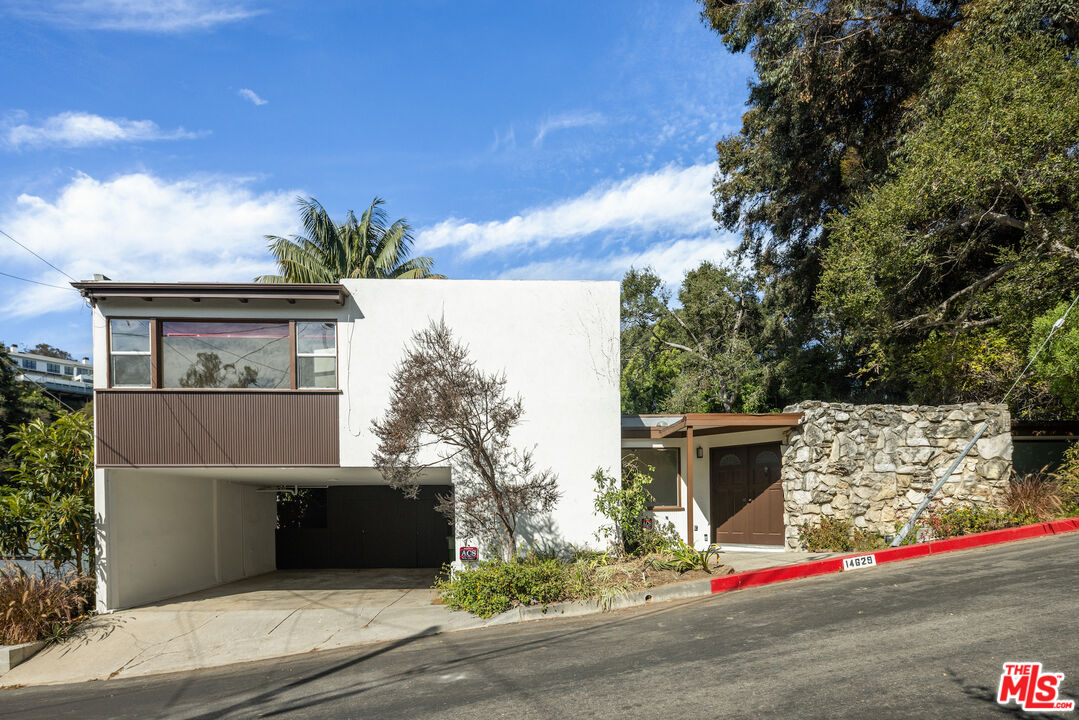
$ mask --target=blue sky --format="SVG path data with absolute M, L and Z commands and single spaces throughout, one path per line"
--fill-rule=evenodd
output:
M 407 217 L 416 230 L 418 251 L 435 257 L 437 270 L 453 278 L 619 279 L 630 265 L 652 265 L 672 284 L 701 259 L 723 259 L 733 239 L 716 231 L 709 215 L 715 141 L 738 127 L 752 66 L 746 56 L 731 56 L 698 18 L 698 6 L 689 0 L 512 3 L 493 0 L 284 3 L 253 0 L 163 0 L 152 4 L 129 0 L 0 0 L 0 220 L 1 229 L 78 279 L 100 271 L 117 280 L 246 280 L 273 268 L 262 235 L 296 231 L 295 195 L 314 195 L 337 217 L 383 196 L 391 217 Z M 90 349 L 89 316 L 76 292 L 0 278 L 0 340 L 28 345 L 46 341 L 82 356 Z M 62 287 L 66 278 L 0 236 L 2 272 Z

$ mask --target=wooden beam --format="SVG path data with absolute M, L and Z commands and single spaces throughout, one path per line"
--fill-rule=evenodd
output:
M 298 388 L 298 374 L 297 343 L 297 334 L 296 321 L 289 321 L 289 345 L 290 359 L 289 372 L 290 388 L 294 390 Z
M 162 373 L 161 352 L 160 329 L 160 321 L 156 318 L 151 318 L 150 323 L 149 333 L 151 356 L 151 387 L 155 389 L 162 387 Z
M 694 523 L 693 519 L 694 501 L 694 465 L 695 457 L 693 445 L 693 427 L 690 425 L 686 427 L 686 450 L 687 464 L 686 481 L 687 497 L 685 501 L 687 524 L 687 543 L 694 547 Z
M 651 437 L 654 439 L 660 439 L 671 435 L 684 429 L 686 426 L 687 421 L 685 417 L 683 417 L 678 421 L 666 426 L 657 426 L 651 428 Z

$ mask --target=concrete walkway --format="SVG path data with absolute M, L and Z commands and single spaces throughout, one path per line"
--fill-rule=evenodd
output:
M 143 607 L 95 617 L 83 625 L 71 639 L 48 647 L 25 663 L 0 676 L 0 687 L 77 682 L 192 670 L 383 641 L 504 624 L 546 616 L 541 608 L 520 609 L 486 620 L 437 604 L 437 593 L 430 589 L 435 570 L 344 570 L 278 571 Z M 741 571 L 828 557 L 820 553 L 723 552 L 722 561 Z M 614 603 L 614 607 L 631 606 L 655 599 L 673 599 L 701 593 L 698 583 L 685 583 L 685 589 L 673 584 L 651 594 L 643 592 Z M 602 611 L 604 606 L 597 602 L 554 605 L 550 616 L 579 615 Z

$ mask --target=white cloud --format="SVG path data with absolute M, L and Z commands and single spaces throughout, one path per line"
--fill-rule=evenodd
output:
M 164 130 L 151 120 L 130 120 L 123 118 L 108 118 L 84 112 L 63 112 L 48 118 L 38 125 L 28 124 L 14 124 L 10 120 L 3 137 L 7 145 L 14 148 L 50 146 L 75 147 L 125 142 L 137 142 L 196 138 L 206 133 L 193 133 L 180 128 L 173 130 Z
M 572 112 L 563 113 L 549 117 L 540 123 L 533 144 L 537 146 L 541 145 L 545 137 L 550 133 L 561 130 L 574 128 L 600 125 L 606 123 L 606 118 L 601 113 L 593 112 L 572 111 Z
M 727 253 L 737 246 L 737 239 L 731 235 L 685 238 L 672 241 L 658 241 L 642 252 L 622 251 L 601 257 L 586 258 L 579 255 L 532 263 L 508 269 L 499 275 L 504 279 L 620 279 L 630 267 L 641 268 L 651 267 L 666 284 L 676 285 L 680 283 L 686 271 L 696 267 L 706 259 L 718 264 L 727 261 Z
M 257 93 L 250 89 L 246 88 L 243 88 L 238 91 L 239 95 L 257 106 L 267 105 L 268 101 L 260 97 Z
M 212 0 L 64 0 L 47 4 L 34 0 L 17 0 L 8 7 L 16 14 L 33 19 L 71 27 L 110 30 L 170 33 L 209 29 L 222 24 L 238 21 L 257 15 L 260 11 L 251 9 L 247 2 L 220 2 Z
M 554 244 L 578 240 L 593 234 L 656 234 L 672 237 L 698 235 L 712 228 L 712 204 L 711 191 L 714 166 L 709 163 L 681 168 L 670 166 L 655 172 L 637 175 L 616 183 L 604 183 L 579 196 L 527 211 L 510 219 L 478 223 L 452 218 L 418 232 L 417 244 L 423 251 L 452 246 L 460 247 L 463 256 L 470 257 L 506 250 L 534 250 Z
M 115 280 L 144 281 L 250 281 L 257 275 L 274 271 L 263 235 L 295 232 L 298 226 L 293 200 L 298 192 L 293 190 L 256 194 L 243 178 L 200 178 L 172 181 L 137 172 L 103 182 L 86 175 L 78 175 L 52 199 L 22 194 L 10 206 L 0 209 L 0 227 L 74 277 L 84 279 L 99 271 Z M 79 306 L 77 293 L 33 285 L 20 286 L 0 302 L 9 316 L 34 316 Z M 0 260 L 18 274 L 54 285 L 66 285 L 66 278 L 52 272 L 33 275 L 43 265 L 10 242 L 0 243 Z

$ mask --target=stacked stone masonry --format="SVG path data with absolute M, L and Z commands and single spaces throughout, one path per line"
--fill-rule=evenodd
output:
M 986 420 L 990 423 L 986 431 L 934 500 L 941 505 L 963 504 L 998 507 L 1012 471 L 1012 449 L 1009 413 L 1005 405 L 975 404 L 936 406 L 858 405 L 815 402 L 804 402 L 783 411 L 805 413 L 801 424 L 789 433 L 783 448 L 782 475 L 787 548 L 798 548 L 798 527 L 818 524 L 821 517 L 851 518 L 855 526 L 888 535 L 893 533 L 897 522 L 905 521 Z

